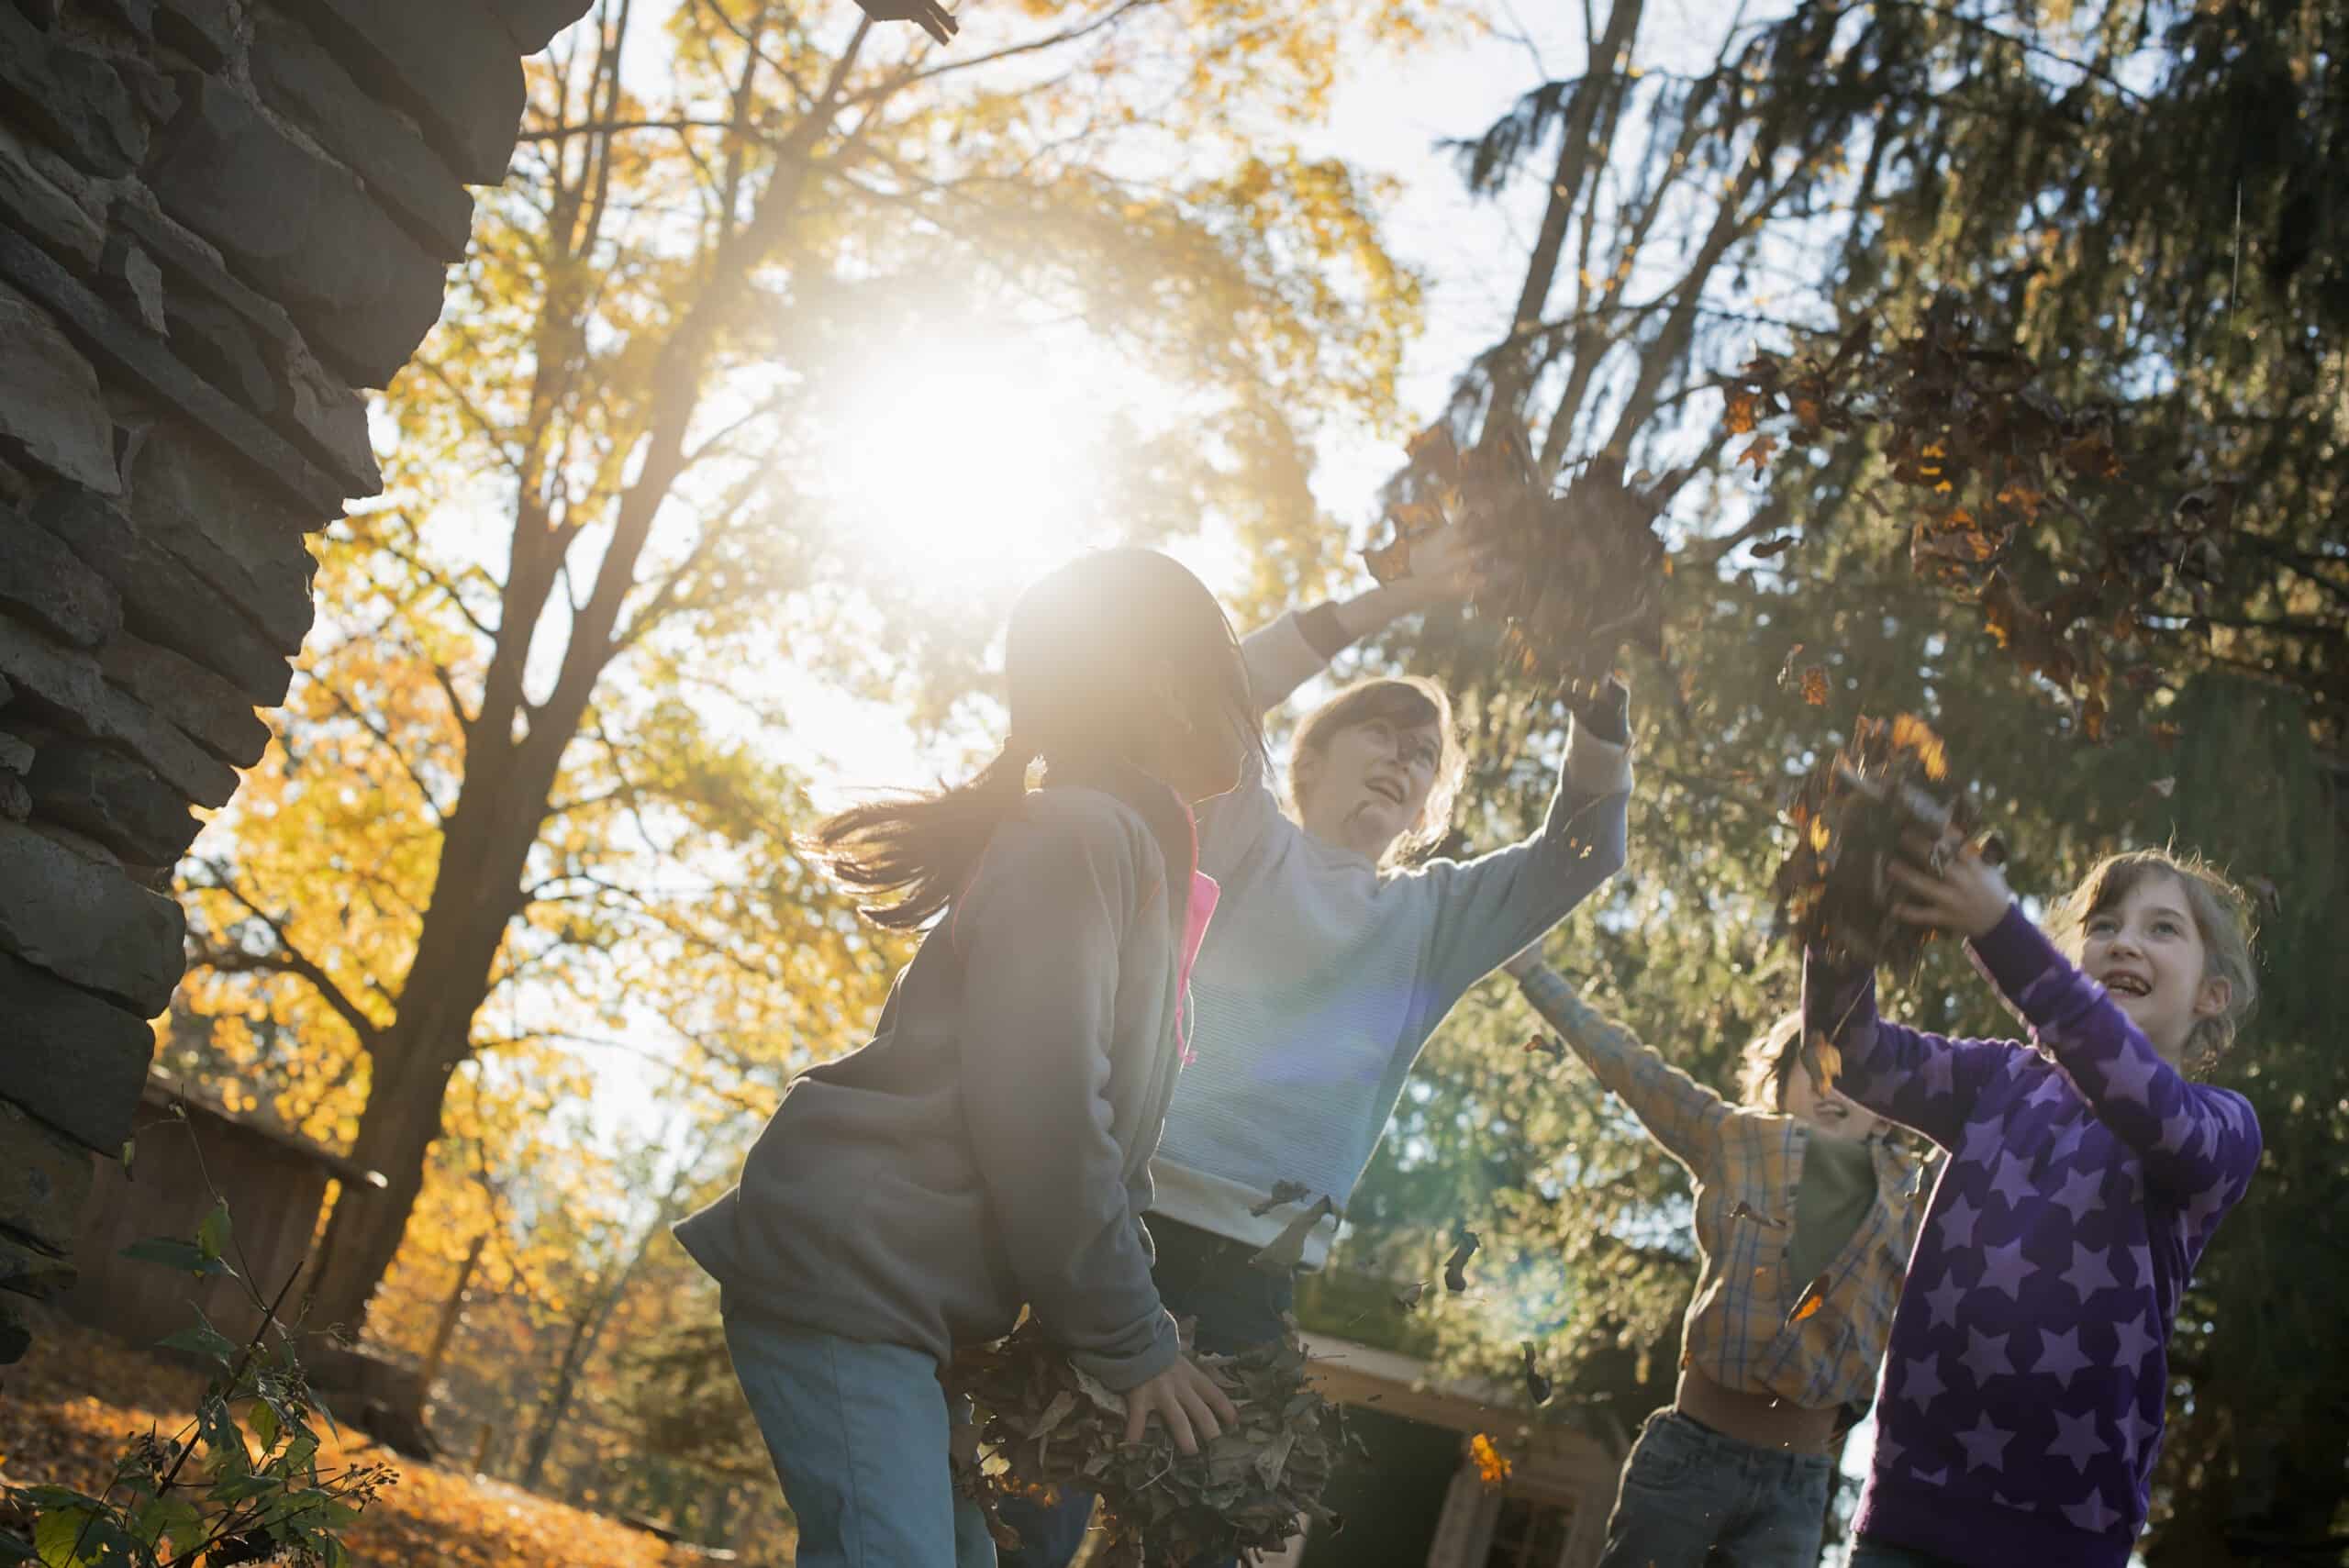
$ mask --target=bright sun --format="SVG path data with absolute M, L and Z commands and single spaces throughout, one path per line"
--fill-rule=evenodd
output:
M 998 582 L 1030 576 L 1110 531 L 1099 506 L 1100 377 L 1070 369 L 1067 357 L 1032 349 L 955 345 L 884 362 L 840 412 L 840 439 L 828 462 L 826 490 L 837 520 L 894 570 L 939 583 L 979 577 Z

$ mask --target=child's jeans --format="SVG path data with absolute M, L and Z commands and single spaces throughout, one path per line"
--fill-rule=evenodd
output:
M 793 1330 L 746 1315 L 729 1313 L 724 1324 L 731 1362 L 767 1445 L 798 1528 L 796 1563 L 811 1568 L 994 1568 L 995 1548 L 978 1508 L 952 1490 L 949 1461 L 950 1413 L 934 1359 L 916 1350 Z
M 1650 1417 L 1624 1468 L 1599 1568 L 1687 1568 L 1720 1562 L 1736 1568 L 1813 1568 L 1819 1560 L 1832 1469 L 1827 1455 L 1772 1452 L 1720 1434 L 1668 1407 Z

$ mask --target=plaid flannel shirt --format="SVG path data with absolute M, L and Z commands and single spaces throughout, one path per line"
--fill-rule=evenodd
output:
M 1775 1396 L 1809 1409 L 1865 1405 L 1871 1399 L 1926 1197 L 1922 1169 L 1881 1140 L 1873 1146 L 1877 1196 L 1857 1229 L 1818 1281 L 1791 1278 L 1787 1261 L 1809 1129 L 1797 1118 L 1733 1104 L 1670 1064 L 1631 1032 L 1585 1004 L 1564 977 L 1544 964 L 1520 981 L 1528 1000 L 1694 1180 L 1694 1216 L 1701 1273 L 1684 1321 L 1684 1362 L 1740 1392 Z

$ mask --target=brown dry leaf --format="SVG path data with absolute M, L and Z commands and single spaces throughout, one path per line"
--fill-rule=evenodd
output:
M 1275 1182 L 1266 1196 L 1249 1210 L 1252 1218 L 1263 1218 L 1275 1208 L 1300 1202 L 1311 1195 L 1310 1189 L 1302 1184 L 1282 1178 Z
M 1742 390 L 1732 390 L 1728 395 L 1724 415 L 1724 427 L 1731 434 L 1742 434 L 1754 430 L 1756 418 L 1756 404 L 1753 395 Z
M 1546 1406 L 1554 1394 L 1553 1381 L 1540 1371 L 1535 1347 L 1530 1340 L 1521 1343 L 1524 1377 L 1531 1403 L 1537 1407 Z
M 1336 1212 L 1332 1201 L 1325 1195 L 1293 1218 L 1279 1235 L 1249 1260 L 1252 1267 L 1268 1273 L 1287 1273 L 1302 1266 L 1302 1253 L 1308 1238 L 1319 1221 Z
M 1826 673 L 1822 666 L 1813 664 L 1806 667 L 1801 673 L 1801 689 L 1804 701 L 1809 706 L 1824 706 L 1829 699 L 1829 686 Z
M 1751 465 L 1757 475 L 1762 473 L 1777 449 L 1776 438 L 1766 432 L 1757 435 L 1738 455 L 1736 462 Z
M 1465 1266 L 1481 1245 L 1481 1240 L 1475 1231 L 1462 1225 L 1457 1230 L 1454 1248 L 1447 1260 L 1444 1270 L 1444 1281 L 1447 1290 L 1454 1294 L 1464 1293 L 1469 1286 L 1464 1272 Z

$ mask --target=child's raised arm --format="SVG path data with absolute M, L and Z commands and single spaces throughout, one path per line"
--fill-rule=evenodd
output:
M 1980 1092 L 2001 1068 L 2014 1047 L 2002 1042 L 1951 1039 L 1885 1022 L 1877 1013 L 1873 968 L 1836 966 L 1815 950 L 1804 951 L 1802 998 L 1806 1060 L 1815 1064 L 1815 1047 L 1823 1038 L 1842 1058 L 1832 1086 L 1876 1114 L 1916 1131 L 1947 1151 L 1958 1148 Z
M 1464 862 L 1435 861 L 1419 873 L 1438 903 L 1427 1002 L 1437 1017 L 1502 962 L 1541 938 L 1625 863 L 1627 853 L 1627 815 L 1631 781 L 1627 689 L 1610 678 L 1572 708 L 1569 739 L 1542 828 L 1526 840 Z
M 1696 1174 L 1709 1169 L 1720 1147 L 1720 1130 L 1731 1110 L 1723 1097 L 1668 1063 L 1631 1032 L 1584 1003 L 1564 977 L 1548 965 L 1530 961 L 1508 964 L 1530 1003 L 1564 1039 L 1606 1088 L 1619 1096 L 1664 1150 Z
M 2247 1100 L 2231 1091 L 2190 1082 L 2170 1064 L 2106 992 L 2068 961 L 2017 906 L 2010 906 L 1997 926 L 1970 943 L 1981 965 L 2043 1045 L 2050 1050 L 2090 1103 L 2099 1119 L 2140 1156 L 2148 1184 L 2182 1207 L 2209 1206 L 2213 1216 L 2241 1197 L 2256 1169 L 2262 1140 L 2255 1117 Z
M 1164 894 L 1140 882 L 1155 860 L 1143 854 L 1142 831 L 1105 802 L 1069 801 L 1043 792 L 996 831 L 976 875 L 954 909 L 952 937 L 965 966 L 960 1083 L 972 1146 L 1019 1284 L 1037 1317 L 1079 1366 L 1119 1392 L 1133 1389 L 1175 1363 L 1180 1349 L 1174 1324 L 1158 1296 L 1113 1134 L 1108 1048 L 1122 947 L 1142 899 Z M 1130 1133 L 1154 1142 L 1155 1129 Z

